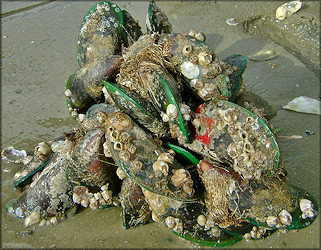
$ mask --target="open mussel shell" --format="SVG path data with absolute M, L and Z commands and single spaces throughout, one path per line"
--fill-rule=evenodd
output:
M 242 83 L 242 76 L 246 68 L 247 62 L 246 58 L 244 56 L 240 55 L 231 55 L 223 59 L 223 62 L 231 67 L 232 72 L 228 75 L 229 79 L 228 90 L 229 94 L 228 95 L 228 100 L 232 100 L 237 93 Z
M 283 182 L 279 180 L 271 178 L 267 178 L 258 183 L 252 181 L 247 185 L 242 187 L 242 191 L 238 193 L 239 198 L 230 201 L 231 209 L 236 209 L 236 213 L 240 215 L 250 223 L 254 225 L 275 229 L 281 228 L 285 228 L 289 230 L 296 230 L 304 228 L 311 225 L 318 215 L 318 205 L 314 197 L 309 193 L 303 189 Z M 236 203 L 238 207 L 234 207 Z
M 140 97 L 137 93 L 134 92 L 117 85 L 110 82 L 103 81 L 104 86 L 118 107 L 122 109 L 122 111 L 129 115 L 130 117 L 153 133 L 159 136 L 163 136 L 168 132 L 168 127 L 162 122 L 161 118 L 158 113 L 155 109 L 151 102 L 148 102 Z
M 148 13 L 146 17 L 146 25 L 148 33 L 152 34 L 158 32 L 159 34 L 162 33 L 171 33 L 172 31 L 172 26 L 169 22 L 167 15 L 163 12 L 161 10 L 156 4 L 155 1 L 150 1 L 148 11 Z
M 140 28 L 140 26 L 130 14 L 130 13 L 125 10 L 122 10 L 123 18 L 122 37 L 123 42 L 127 48 L 128 47 L 130 46 L 136 41 L 137 41 L 140 36 L 142 36 L 141 26 Z
M 175 118 L 175 122 L 179 128 L 181 133 L 177 136 L 180 141 L 184 140 L 187 144 L 189 141 L 189 130 L 186 122 L 184 119 L 179 106 L 179 103 L 183 103 L 182 102 L 181 98 L 177 90 L 176 86 L 174 86 L 175 82 L 164 72 L 159 72 L 155 70 L 152 73 L 156 74 L 155 81 L 155 88 L 153 91 L 153 98 L 155 103 L 159 103 L 162 107 L 164 113 L 165 113 L 169 116 L 175 112 L 169 113 L 169 105 L 175 109 L 176 113 Z
M 173 153 L 166 150 L 139 126 L 127 115 L 121 112 L 116 112 L 109 115 L 106 124 L 107 141 L 106 143 L 117 165 L 120 166 L 126 175 L 143 188 L 159 194 L 179 200 L 194 200 L 194 191 L 192 187 L 192 180 L 186 172 L 187 187 L 182 187 L 174 184 L 173 177 L 176 170 L 184 169 L 183 167 L 174 157 Z
M 195 140 L 190 144 L 186 144 L 187 147 L 194 151 L 209 157 L 216 162 L 220 162 L 232 168 L 246 179 L 255 179 L 259 180 L 262 176 L 273 176 L 278 171 L 279 167 L 280 154 L 278 145 L 273 133 L 266 123 L 262 119 L 251 112 L 231 102 L 220 100 L 213 100 L 201 105 L 196 110 L 192 122 L 195 128 Z
M 86 14 L 81 25 L 77 46 L 77 59 L 81 68 L 85 64 L 95 61 L 97 59 L 120 53 L 121 49 L 121 41 L 123 22 L 123 15 L 121 9 L 116 4 L 109 2 L 100 2 L 92 7 Z

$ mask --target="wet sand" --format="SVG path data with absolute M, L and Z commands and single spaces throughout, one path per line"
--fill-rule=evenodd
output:
M 76 44 L 80 25 L 84 15 L 95 2 L 57 2 L 50 3 L 22 12 L 2 18 L 2 147 L 13 146 L 20 149 L 25 149 L 31 153 L 38 142 L 50 140 L 73 128 L 77 123 L 69 116 L 66 106 L 64 92 L 67 79 L 78 67 L 76 59 Z M 302 135 L 301 139 L 280 138 L 279 143 L 283 159 L 288 172 L 289 182 L 307 190 L 320 202 L 320 116 L 283 110 L 282 106 L 294 98 L 302 95 L 318 99 L 319 91 L 319 82 L 315 75 L 290 53 L 274 43 L 244 33 L 241 25 L 231 26 L 226 24 L 225 20 L 234 16 L 240 23 L 249 17 L 260 14 L 273 15 L 275 9 L 284 2 L 179 2 L 159 2 L 158 4 L 168 16 L 175 32 L 188 33 L 191 27 L 206 34 L 206 41 L 221 58 L 234 53 L 242 54 L 246 57 L 266 46 L 274 46 L 279 56 L 269 62 L 276 65 L 273 69 L 268 62 L 256 62 L 248 60 L 248 66 L 244 76 L 244 83 L 248 89 L 262 96 L 278 111 L 278 115 L 271 121 L 274 126 L 281 128 L 280 136 Z M 120 208 L 95 211 L 84 209 L 73 217 L 55 226 L 25 228 L 23 222 L 5 213 L 5 204 L 20 193 L 12 187 L 14 173 L 22 167 L 2 162 L 2 188 L 1 192 L 2 236 L 2 248 L 147 248 L 192 248 L 196 246 L 179 238 L 163 225 L 154 223 L 133 229 L 123 230 L 120 215 Z M 231 248 L 320 248 L 320 216 L 311 226 L 297 232 L 291 231 L 285 234 L 277 233 L 263 240 L 241 241 Z M 145 30 L 145 17 L 149 2 L 120 2 L 116 2 L 120 7 L 129 11 Z M 5 5 L 13 2 L 4 2 L 2 6 L 8 6 L 7 10 L 16 6 Z M 314 131 L 314 135 L 306 135 L 305 130 Z M 310 3 L 313 10 L 318 3 Z

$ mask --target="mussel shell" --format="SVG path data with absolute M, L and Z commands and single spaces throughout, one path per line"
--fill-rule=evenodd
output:
M 131 118 L 154 134 L 158 136 L 164 136 L 169 130 L 167 126 L 162 122 L 161 118 L 152 103 L 145 100 L 141 98 L 138 94 L 123 87 L 117 85 L 110 82 L 102 81 L 105 87 L 111 96 L 116 105 L 124 112 L 130 116 Z
M 155 1 L 150 1 L 149 5 L 148 12 L 146 19 L 146 25 L 148 33 L 152 34 L 158 32 L 159 34 L 164 33 L 171 33 L 172 31 L 172 25 L 169 23 L 167 15 L 156 5 Z
M 72 199 L 71 186 L 66 176 L 66 171 L 67 165 L 66 156 L 62 153 L 58 151 L 51 159 L 45 168 L 37 179 L 31 183 L 30 187 L 20 194 L 18 198 L 12 203 L 8 205 L 7 210 L 11 212 L 15 215 L 21 218 L 25 218 L 30 215 L 34 211 L 38 211 L 43 219 L 49 216 L 58 215 L 65 212 L 74 206 Z
M 277 217 L 282 210 L 286 210 L 290 213 L 292 220 L 289 225 L 285 225 L 284 227 L 289 230 L 296 230 L 304 228 L 311 225 L 318 215 L 318 205 L 314 197 L 309 193 L 303 189 L 292 185 L 287 184 L 277 179 L 271 178 L 267 178 L 258 182 L 254 181 L 250 181 L 247 185 L 243 185 L 237 194 L 238 198 L 232 199 L 229 200 L 230 209 L 236 211 L 236 214 L 244 218 L 253 225 L 261 226 L 270 228 L 266 221 L 267 217 L 272 216 Z M 307 199 L 311 201 L 313 205 L 314 217 L 302 218 L 302 212 L 299 205 L 300 199 Z
M 127 47 L 131 46 L 134 42 L 138 40 L 139 37 L 143 34 L 140 26 L 130 14 L 130 13 L 125 10 L 122 10 L 123 18 L 123 22 L 124 22 L 122 30 L 122 39 L 125 46 Z
M 81 27 L 77 45 L 77 59 L 81 68 L 85 64 L 92 62 L 100 58 L 104 58 L 111 55 L 119 54 L 121 50 L 121 44 L 122 28 L 124 21 L 122 11 L 116 4 L 109 2 L 100 2 L 92 7 L 87 13 L 84 18 Z
M 108 182 L 109 184 L 109 189 L 115 192 L 119 192 L 120 181 L 116 174 L 116 167 L 111 159 L 104 156 L 103 144 L 105 141 L 105 130 L 100 127 L 88 132 L 82 137 L 79 138 L 73 151 L 68 166 L 68 180 L 74 185 L 80 186 L 84 186 L 88 187 L 92 191 L 97 191 L 102 186 Z
M 233 70 L 231 74 L 228 75 L 229 79 L 228 90 L 229 94 L 228 95 L 228 100 L 232 100 L 239 90 L 239 89 L 242 84 L 242 80 L 243 82 L 242 76 L 246 68 L 247 61 L 245 57 L 241 55 L 231 55 L 223 59 L 223 62 L 228 65 L 232 67 Z
M 119 196 L 122 208 L 122 220 L 123 226 L 127 229 L 131 227 L 135 227 L 146 224 L 152 222 L 152 218 L 151 211 L 146 201 L 140 186 L 127 177 L 123 181 L 121 189 Z
M 87 111 L 86 114 L 86 118 L 88 119 L 95 119 L 97 116 L 98 112 L 105 112 L 107 114 L 111 113 L 116 111 L 117 108 L 114 106 L 110 104 L 102 103 L 92 105 Z
M 273 176 L 279 168 L 279 160 L 280 154 L 278 145 L 273 133 L 266 123 L 260 118 L 251 112 L 231 102 L 220 100 L 212 100 L 198 107 L 195 112 L 192 123 L 196 125 L 195 136 L 194 143 L 185 145 L 191 149 L 208 157 L 217 162 L 220 162 L 235 169 L 235 171 L 240 173 L 245 179 L 259 179 L 263 176 Z
M 154 170 L 153 165 L 158 159 L 159 155 L 162 153 L 167 153 L 165 149 L 133 121 L 131 119 L 128 115 L 120 112 L 116 112 L 108 116 L 108 123 L 106 129 L 108 134 L 107 139 L 108 147 L 116 164 L 123 170 L 126 175 L 143 188 L 164 196 L 170 197 L 177 200 L 189 201 L 194 200 L 193 193 L 189 194 L 184 191 L 182 187 L 173 185 L 171 178 L 174 170 L 184 168 L 175 158 L 172 164 L 168 163 L 168 170 L 166 174 Z M 124 132 L 128 141 L 122 141 L 121 136 Z
M 165 51 L 169 51 L 171 55 L 167 59 L 177 66 L 177 71 L 180 71 L 184 76 L 188 82 L 193 80 L 198 79 L 204 82 L 204 88 L 197 90 L 201 98 L 206 101 L 213 99 L 225 99 L 229 98 L 228 84 L 227 74 L 223 66 L 223 62 L 220 60 L 206 43 L 191 36 L 174 33 L 169 34 L 161 34 L 158 43 L 163 46 Z M 209 55 L 211 59 L 208 61 L 209 65 L 200 65 L 198 57 L 202 53 Z M 188 48 L 188 51 L 184 50 Z
M 103 59 L 92 62 L 85 65 L 69 77 L 65 88 L 71 90 L 71 96 L 67 98 L 67 104 L 74 108 L 78 109 L 78 113 L 86 113 L 87 109 L 93 105 L 104 101 L 104 96 L 102 90 L 103 86 L 102 81 L 103 78 L 109 79 L 113 78 L 122 61 L 123 61 L 122 57 L 115 55 L 117 56 L 110 56 Z

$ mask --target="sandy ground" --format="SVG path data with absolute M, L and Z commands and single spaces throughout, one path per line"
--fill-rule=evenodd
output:
M 94 2 L 58 2 L 49 3 L 33 9 L 5 17 L 2 21 L 2 135 L 2 148 L 12 145 L 17 148 L 33 151 L 38 142 L 50 140 L 71 129 L 76 125 L 67 112 L 64 94 L 66 80 L 78 67 L 76 59 L 76 44 L 81 21 L 84 15 Z M 290 182 L 311 192 L 320 204 L 319 194 L 320 190 L 320 135 L 319 116 L 283 110 L 282 106 L 294 98 L 303 95 L 318 99 L 319 92 L 319 82 L 315 75 L 291 54 L 270 41 L 260 39 L 244 33 L 241 26 L 228 26 L 225 20 L 234 16 L 240 22 L 251 16 L 261 14 L 273 15 L 275 9 L 284 2 L 209 2 L 205 1 L 189 2 L 159 2 L 159 6 L 167 13 L 175 32 L 188 33 L 191 27 L 206 34 L 207 42 L 220 57 L 235 53 L 246 56 L 267 46 L 274 46 L 279 56 L 269 62 L 277 66 L 273 68 L 266 62 L 254 62 L 249 60 L 247 69 L 244 75 L 244 83 L 248 89 L 264 97 L 278 111 L 278 115 L 272 121 L 273 126 L 281 128 L 280 136 L 302 135 L 302 139 L 292 139 L 280 138 L 279 143 L 289 176 Z M 60 224 L 41 228 L 25 228 L 23 222 L 5 213 L 5 204 L 20 193 L 12 187 L 14 173 L 22 166 L 8 164 L 2 161 L 2 186 L 1 195 L 2 235 L 1 239 L 3 248 L 120 248 L 128 247 L 143 248 L 192 248 L 196 246 L 186 242 L 173 234 L 161 224 L 154 223 L 134 229 L 125 230 L 121 227 L 120 208 L 114 208 L 107 210 L 93 211 L 86 209 Z M 298 232 L 276 233 L 266 239 L 257 241 L 241 241 L 232 247 L 237 248 L 320 248 L 320 216 L 311 226 Z M 120 7 L 129 11 L 144 29 L 148 2 L 116 2 Z M 21 2 L 3 1 L 3 13 L 21 7 Z M 314 136 L 305 134 L 306 129 L 315 132 Z M 315 8 L 316 3 L 311 3 L 310 8 Z

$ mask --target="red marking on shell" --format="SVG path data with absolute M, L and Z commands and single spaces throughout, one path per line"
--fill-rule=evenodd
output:
M 206 117 L 200 117 L 199 119 L 201 123 L 201 126 L 205 126 L 206 128 L 206 133 L 203 135 L 201 135 L 197 133 L 196 132 L 195 139 L 196 140 L 206 145 L 208 149 L 209 147 L 210 149 L 210 145 L 214 136 L 215 135 L 211 133 L 212 129 L 212 127 L 215 123 L 215 121 L 210 118 Z
M 204 112 L 204 108 L 203 110 L 205 104 L 202 104 L 196 108 L 194 112 L 200 114 Z

